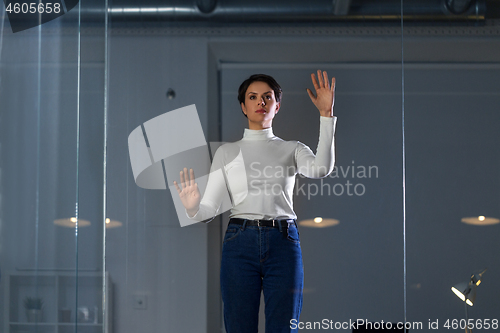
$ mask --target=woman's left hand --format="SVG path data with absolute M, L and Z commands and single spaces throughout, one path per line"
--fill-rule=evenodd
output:
M 321 116 L 328 117 L 333 117 L 333 113 L 335 97 L 335 78 L 332 78 L 332 82 L 330 87 L 327 72 L 325 71 L 321 72 L 321 70 L 317 71 L 318 80 L 313 72 L 311 75 L 312 82 L 316 91 L 316 97 L 310 89 L 307 89 L 307 92 L 311 100 L 318 109 Z

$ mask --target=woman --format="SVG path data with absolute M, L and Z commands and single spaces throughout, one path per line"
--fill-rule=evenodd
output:
M 243 140 L 221 146 L 215 154 L 208 183 L 202 201 L 192 168 L 188 174 L 187 168 L 180 172 L 180 186 L 174 182 L 188 217 L 199 221 L 210 220 L 218 214 L 224 194 L 228 188 L 233 203 L 228 227 L 224 238 L 221 269 L 221 288 L 224 305 L 224 319 L 227 333 L 255 333 L 258 329 L 258 318 L 261 290 L 265 300 L 266 333 L 293 332 L 290 322 L 294 319 L 298 321 L 302 305 L 303 270 L 300 244 L 293 204 L 293 189 L 297 172 L 312 179 L 326 177 L 334 168 L 334 135 L 336 119 L 333 115 L 335 87 L 335 79 L 329 84 L 327 73 L 318 70 L 317 76 L 310 74 L 316 94 L 307 88 L 307 93 L 320 113 L 320 133 L 316 157 L 307 146 L 297 141 L 285 141 L 275 136 L 272 131 L 273 119 L 280 109 L 281 88 L 271 76 L 261 74 L 253 75 L 240 85 L 238 96 L 242 111 L 248 119 L 249 128 L 244 130 Z M 216 175 L 215 170 L 225 170 Z

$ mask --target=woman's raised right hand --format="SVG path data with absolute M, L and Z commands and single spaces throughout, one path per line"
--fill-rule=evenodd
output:
M 198 211 L 201 198 L 197 183 L 195 183 L 194 171 L 191 168 L 189 174 L 187 168 L 183 168 L 185 169 L 180 171 L 180 181 L 181 189 L 176 181 L 173 182 L 179 194 L 181 201 L 187 212 L 190 217 L 194 216 Z

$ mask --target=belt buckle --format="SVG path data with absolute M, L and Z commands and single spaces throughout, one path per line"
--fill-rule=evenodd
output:
M 262 221 L 267 221 L 269 220 L 264 220 L 258 219 L 254 221 L 257 221 L 257 225 L 258 227 L 262 227 L 265 225 L 262 225 Z M 279 220 L 272 219 L 269 221 L 272 221 L 273 225 L 274 228 L 277 225 L 278 221 Z

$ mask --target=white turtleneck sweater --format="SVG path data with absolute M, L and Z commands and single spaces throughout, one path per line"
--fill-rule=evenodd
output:
M 216 152 L 212 164 L 206 188 L 202 198 L 198 212 L 193 217 L 187 216 L 192 220 L 209 222 L 217 215 L 223 213 L 220 208 L 224 197 L 229 192 L 232 204 L 230 217 L 235 217 L 249 219 L 297 219 L 293 207 L 293 191 L 295 183 L 295 177 L 297 173 L 309 178 L 324 178 L 333 170 L 335 160 L 334 147 L 334 136 L 337 117 L 320 117 L 319 139 L 316 156 L 308 146 L 298 141 L 285 141 L 274 135 L 271 128 L 260 130 L 245 129 L 243 138 L 236 142 L 222 145 Z M 214 172 L 221 169 L 225 172 Z

